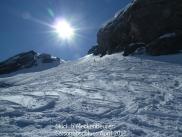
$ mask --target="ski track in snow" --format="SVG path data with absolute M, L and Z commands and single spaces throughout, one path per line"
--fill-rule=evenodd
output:
M 120 54 L 113 54 L 115 55 L 106 56 L 102 58 L 99 57 L 87 56 L 77 61 L 67 62 L 55 68 L 40 72 L 21 74 L 12 77 L 0 78 L 0 137 L 36 137 L 40 136 L 45 137 L 58 137 L 55 126 L 57 124 L 72 124 L 80 123 L 82 124 L 89 123 L 111 124 L 115 126 L 110 130 L 115 131 L 119 130 L 124 132 L 123 137 L 133 137 L 137 136 L 154 137 L 178 137 L 182 136 L 182 65 L 173 64 L 149 60 L 141 60 L 140 58 L 132 57 L 124 57 Z M 95 129 L 94 133 L 103 129 Z

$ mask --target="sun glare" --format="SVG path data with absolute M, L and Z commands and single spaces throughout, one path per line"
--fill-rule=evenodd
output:
M 72 39 L 74 35 L 74 28 L 65 20 L 61 20 L 57 22 L 54 26 L 54 28 L 56 32 L 60 38 L 65 40 L 66 39 Z

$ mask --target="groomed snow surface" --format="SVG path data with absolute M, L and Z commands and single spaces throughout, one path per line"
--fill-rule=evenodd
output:
M 110 135 L 105 133 L 114 133 L 110 136 L 127 137 L 135 137 L 139 136 L 148 137 L 182 137 L 182 65 L 181 61 L 182 55 L 165 56 L 157 57 L 148 57 L 140 56 L 124 57 L 120 54 L 103 56 L 102 58 L 89 55 L 76 61 L 66 62 L 54 68 L 39 72 L 23 73 L 8 77 L 0 77 L 0 137 L 54 137 L 79 136 L 102 137 Z M 79 128 L 74 128 L 70 126 L 77 124 Z M 70 133 L 69 135 L 63 134 L 63 132 Z M 93 125 L 96 127 L 88 128 Z M 72 133 L 81 133 L 76 135 Z M 80 128 L 82 126 L 89 126 Z

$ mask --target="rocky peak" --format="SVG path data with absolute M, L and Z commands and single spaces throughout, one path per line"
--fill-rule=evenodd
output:
M 150 54 L 152 49 L 152 55 L 158 55 L 174 53 L 170 51 L 174 41 L 174 43 L 178 49 L 177 50 L 182 49 L 182 40 L 179 41 L 179 37 L 182 39 L 182 11 L 182 4 L 181 0 L 134 0 L 133 2 L 127 5 L 127 7 L 120 11 L 114 18 L 98 31 L 97 38 L 98 48 L 91 51 L 97 51 L 91 53 L 97 54 L 102 54 L 100 55 L 111 54 L 117 52 L 125 51 L 125 49 L 129 50 L 129 46 L 132 43 L 144 43 L 147 53 Z M 157 46 L 161 46 L 157 39 L 162 36 L 170 33 L 177 34 L 173 37 L 163 39 L 164 40 L 169 39 L 171 46 L 167 43 L 163 42 L 162 46 L 168 45 L 168 49 L 165 49 L 165 52 L 162 51 L 163 48 L 156 48 Z M 161 51 L 156 51 L 154 49 L 161 49 Z M 158 45 L 153 46 L 154 42 Z M 152 47 L 151 46 L 151 43 L 153 43 Z M 157 52 L 157 54 L 153 53 Z

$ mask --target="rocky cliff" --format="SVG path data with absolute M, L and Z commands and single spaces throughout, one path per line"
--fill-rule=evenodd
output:
M 111 54 L 116 52 L 120 52 L 124 51 L 124 55 L 128 55 L 134 52 L 139 48 L 144 48 L 147 53 L 151 55 L 159 55 L 175 53 L 179 52 L 182 48 L 182 4 L 181 0 L 135 0 L 128 5 L 120 12 L 109 22 L 98 31 L 97 37 L 97 41 L 98 45 L 93 47 L 89 52 L 96 55 L 101 54 L 102 56 L 106 54 Z

